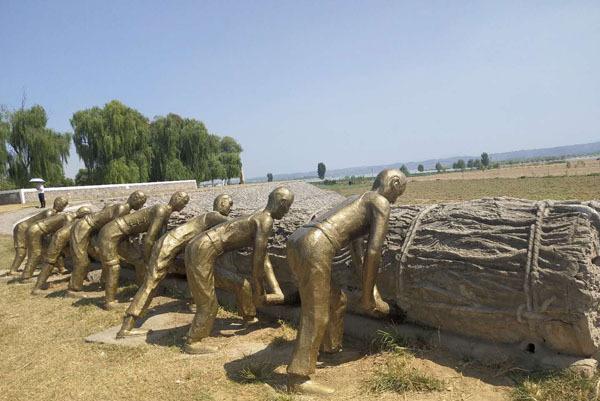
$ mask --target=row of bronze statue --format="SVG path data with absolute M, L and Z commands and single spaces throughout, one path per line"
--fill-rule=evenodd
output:
M 122 255 L 137 254 L 136 274 L 141 284 L 126 312 L 117 338 L 145 334 L 144 330 L 135 327 L 136 321 L 148 308 L 154 293 L 176 256 L 183 251 L 189 288 L 196 306 L 196 312 L 185 340 L 184 351 L 193 354 L 215 352 L 215 348 L 201 342 L 211 333 L 218 309 L 215 287 L 224 288 L 235 293 L 240 313 L 246 323 L 256 322 L 256 307 L 282 303 L 284 298 L 276 279 L 267 252 L 267 244 L 273 228 L 273 220 L 283 218 L 294 201 L 294 194 L 286 187 L 278 187 L 270 193 L 266 207 L 250 215 L 228 219 L 234 201 L 227 195 L 218 195 L 214 201 L 213 211 L 202 214 L 163 234 L 171 214 L 182 210 L 190 199 L 185 192 L 175 192 L 167 205 L 161 204 L 145 208 L 146 196 L 140 191 L 132 192 L 126 203 L 108 205 L 94 214 L 89 207 L 80 207 L 75 213 L 63 211 L 69 202 L 61 196 L 55 199 L 53 207 L 17 224 L 14 229 L 14 243 L 16 254 L 9 273 L 15 275 L 27 255 L 27 263 L 18 280 L 24 282 L 33 281 L 33 271 L 41 264 L 41 270 L 32 293 L 36 294 L 48 287 L 47 280 L 54 269 L 64 270 L 64 254 L 71 253 L 72 269 L 67 294 L 73 296 L 80 295 L 90 263 L 90 256 L 101 261 L 105 293 L 104 306 L 109 309 L 115 306 Z M 388 169 L 378 173 L 371 191 L 352 197 L 300 227 L 287 238 L 287 259 L 297 281 L 301 304 L 301 318 L 292 359 L 287 368 L 289 391 L 326 395 L 334 390 L 310 380 L 314 372 L 319 352 L 333 353 L 341 351 L 346 296 L 331 280 L 332 259 L 345 245 L 350 248 L 355 266 L 359 266 L 362 283 L 360 307 L 364 313 L 379 316 L 389 313 L 389 306 L 379 297 L 375 283 L 390 213 L 390 206 L 405 190 L 406 178 L 398 169 Z M 253 247 L 251 283 L 231 272 L 215 269 L 216 259 L 222 254 L 247 247 Z M 128 238 L 143 233 L 141 250 L 132 246 Z M 367 239 L 367 249 L 363 251 L 365 235 Z M 49 240 L 48 246 L 43 246 L 44 239 Z

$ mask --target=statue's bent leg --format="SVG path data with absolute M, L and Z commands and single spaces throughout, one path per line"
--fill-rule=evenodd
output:
M 51 274 L 54 267 L 54 265 L 44 262 L 42 265 L 41 270 L 37 278 L 37 280 L 33 290 L 32 289 L 32 294 L 35 294 L 44 289 L 47 288 L 47 281 Z
M 14 243 L 15 255 L 9 273 L 11 274 L 15 274 L 24 260 L 27 254 L 26 239 L 26 226 L 21 223 L 16 226 L 13 233 L 13 239 Z
M 293 375 L 307 377 L 315 371 L 319 347 L 320 347 L 326 330 L 329 319 L 330 304 L 331 268 L 333 253 L 331 245 L 326 238 L 313 230 L 307 229 L 300 229 L 306 234 L 293 240 L 288 240 L 287 249 L 288 262 L 298 281 L 299 290 L 301 301 L 301 315 L 299 328 L 291 363 L 288 365 L 287 372 Z M 322 250 L 319 242 L 328 242 Z
M 27 263 L 21 277 L 22 280 L 27 280 L 31 278 L 35 269 L 41 261 L 42 255 L 42 238 L 44 234 L 37 226 L 31 226 L 27 233 Z
M 235 295 L 238 311 L 246 322 L 254 322 L 256 319 L 256 309 L 252 297 L 252 287 L 249 281 L 240 275 L 224 269 L 215 269 L 215 284 L 216 288 L 223 289 L 234 294 Z
M 104 303 L 105 309 L 111 309 L 115 305 L 116 301 L 116 296 L 118 289 L 120 274 L 120 265 L 118 261 L 114 263 L 108 263 L 105 268 L 106 275 L 105 292 L 105 299 Z
M 46 287 L 47 281 L 51 274 L 53 269 L 58 266 L 59 262 L 64 267 L 64 262 L 61 253 L 65 246 L 68 245 L 69 240 L 69 236 L 61 236 L 55 234 L 46 250 L 44 261 L 42 265 L 40 274 L 38 275 L 34 290 L 40 290 Z
M 117 227 L 106 227 L 101 231 L 99 240 L 103 271 L 105 274 L 105 309 L 111 309 L 116 303 L 116 295 L 118 290 L 120 271 L 120 260 L 118 252 L 119 243 L 124 235 L 124 233 Z
M 70 243 L 73 268 L 68 289 L 71 291 L 80 291 L 83 289 L 83 285 L 90 263 L 88 252 L 92 230 L 91 226 L 84 220 L 76 222 L 71 234 Z
M 212 243 L 208 237 L 204 236 L 188 245 L 185 254 L 185 260 L 188 283 L 191 292 L 197 309 L 186 339 L 186 345 L 183 349 L 189 353 L 203 353 L 217 351 L 211 347 L 193 346 L 204 338 L 209 336 L 212 330 L 218 309 L 218 305 L 215 291 L 214 264 L 218 254 Z
M 116 338 L 123 338 L 127 336 L 144 334 L 147 332 L 139 330 L 135 331 L 134 328 L 136 321 L 149 307 L 152 301 L 155 291 L 159 284 L 166 275 L 170 264 L 170 259 L 157 262 L 151 261 L 148 270 L 141 286 L 136 293 L 128 308 L 121 328 Z
M 327 353 L 332 353 L 340 351 L 342 348 L 342 344 L 344 328 L 344 323 L 343 321 L 347 303 L 347 298 L 340 288 L 332 285 L 330 292 L 329 315 L 329 319 L 323 340 L 321 350 Z
M 287 249 L 288 262 L 298 282 L 301 304 L 301 314 L 298 332 L 291 361 L 287 368 L 288 376 L 288 389 L 291 391 L 319 395 L 328 395 L 335 391 L 330 388 L 311 381 L 309 375 L 315 372 L 318 352 L 328 327 L 330 316 L 330 309 L 339 311 L 344 297 L 339 297 L 337 290 L 331 291 L 331 264 L 335 251 L 333 246 L 320 230 L 309 228 L 300 228 L 288 238 Z M 334 298 L 336 304 L 331 308 L 330 301 Z M 329 336 L 336 333 L 340 331 L 330 331 Z

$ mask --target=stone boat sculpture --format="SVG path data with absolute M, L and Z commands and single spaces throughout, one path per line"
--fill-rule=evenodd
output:
M 402 311 L 407 321 L 458 334 L 501 343 L 524 343 L 534 347 L 539 344 L 561 353 L 585 357 L 595 354 L 600 347 L 600 322 L 598 313 L 600 298 L 600 202 L 576 202 L 532 201 L 508 198 L 487 198 L 468 202 L 415 206 L 397 206 L 392 210 L 378 283 L 382 297 Z M 294 299 L 295 284 L 285 261 L 285 241 L 288 235 L 314 215 L 316 211 L 295 210 L 277 225 L 269 246 L 272 262 L 285 294 Z M 359 291 L 356 270 L 352 265 L 349 252 L 343 251 L 335 257 L 334 280 L 351 295 Z M 219 266 L 249 275 L 250 252 L 236 252 L 222 256 Z

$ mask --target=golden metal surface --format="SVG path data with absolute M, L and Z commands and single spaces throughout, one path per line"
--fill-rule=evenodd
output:
M 52 216 L 64 210 L 68 204 L 68 200 L 63 197 L 57 197 L 54 201 L 52 209 L 45 210 L 25 220 L 18 223 L 14 228 L 13 233 L 13 237 L 15 252 L 15 256 L 11 265 L 9 272 L 10 275 L 16 275 L 19 268 L 27 254 L 27 241 L 26 237 L 27 231 L 31 225 L 41 220 Z
M 269 263 L 267 255 L 267 243 L 273 228 L 273 219 L 280 219 L 289 211 L 294 199 L 293 193 L 285 187 L 277 187 L 269 196 L 267 206 L 262 210 L 248 216 L 239 217 L 220 224 L 200 234 L 189 243 L 185 250 L 185 260 L 188 284 L 197 308 L 196 313 L 186 338 L 185 352 L 192 353 L 202 353 L 215 351 L 200 343 L 202 339 L 209 335 L 214 324 L 218 307 L 215 291 L 215 275 L 214 267 L 216 258 L 225 252 L 253 246 L 252 271 L 253 279 L 252 288 L 255 307 L 272 301 L 264 291 L 263 281 L 267 279 L 265 272 Z
M 71 254 L 73 262 L 73 268 L 68 288 L 71 291 L 81 291 L 90 263 L 89 257 L 91 237 L 109 222 L 117 218 L 128 214 L 133 210 L 138 210 L 142 208 L 146 201 L 147 197 L 143 192 L 138 190 L 130 194 L 126 203 L 122 204 L 114 204 L 106 205 L 102 210 L 88 215 L 75 223 L 71 231 L 70 244 Z
M 390 205 L 405 191 L 406 179 L 403 173 L 395 169 L 388 169 L 379 173 L 371 190 L 360 196 L 352 196 L 334 208 L 318 216 L 290 235 L 287 241 L 287 255 L 288 263 L 297 280 L 301 301 L 301 319 L 292 359 L 287 369 L 289 377 L 288 387 L 293 391 L 317 394 L 329 394 L 332 390 L 310 380 L 310 374 L 314 373 L 319 350 L 326 352 L 336 352 L 341 349 L 343 333 L 343 319 L 346 303 L 346 296 L 340 289 L 335 287 L 331 280 L 332 258 L 344 247 L 350 244 L 354 264 L 360 264 L 362 283 L 360 307 L 365 313 L 375 316 L 380 316 L 389 313 L 389 307 L 378 295 L 375 285 L 376 276 L 380 263 L 383 242 L 387 233 Z M 362 256 L 361 245 L 367 235 L 367 249 Z
M 76 222 L 93 212 L 89 207 L 83 206 L 78 209 L 74 218 L 67 222 L 53 234 L 49 244 L 45 251 L 40 273 L 37 278 L 32 294 L 34 294 L 47 287 L 47 281 L 55 267 L 60 270 L 60 266 L 64 268 L 63 253 L 68 250 L 68 248 L 71 232 Z
M 160 238 L 153 247 L 147 266 L 143 283 L 137 292 L 127 310 L 121 329 L 116 338 L 122 338 L 140 332 L 134 332 L 135 320 L 147 310 L 153 298 L 153 294 L 160 282 L 166 275 L 170 266 L 175 258 L 195 236 L 212 227 L 226 221 L 234 202 L 229 195 L 222 194 L 216 197 L 213 203 L 213 211 L 195 217 L 183 224 L 169 231 Z
M 110 309 L 114 304 L 118 286 L 120 270 L 119 244 L 130 235 L 145 233 L 142 246 L 142 259 L 147 265 L 153 245 L 165 227 L 171 214 L 182 210 L 189 201 L 189 195 L 181 190 L 173 194 L 168 205 L 156 205 L 119 217 L 103 226 L 98 236 L 100 255 L 103 270 L 106 279 L 105 286 L 105 308 Z

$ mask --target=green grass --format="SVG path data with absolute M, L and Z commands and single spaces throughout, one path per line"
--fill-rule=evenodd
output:
M 600 199 L 600 175 L 588 175 L 586 176 L 564 176 L 542 177 L 506 178 L 472 179 L 413 181 L 408 183 L 406 192 L 398 199 L 397 204 L 428 204 L 441 202 L 470 200 L 485 197 L 508 196 L 536 200 L 548 199 L 563 200 L 577 199 L 582 200 Z M 320 188 L 335 191 L 345 196 L 362 193 L 371 189 L 371 183 L 352 185 L 345 183 L 340 183 L 333 185 L 314 184 Z
M 587 378 L 578 373 L 567 370 L 559 372 L 540 373 L 519 378 L 518 384 L 512 391 L 510 395 L 510 401 L 595 401 L 599 399 L 600 376 L 596 375 L 590 378 Z

